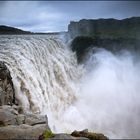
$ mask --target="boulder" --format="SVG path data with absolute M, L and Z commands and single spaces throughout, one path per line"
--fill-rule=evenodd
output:
M 46 131 L 41 135 L 39 136 L 39 140 L 47 140 L 45 139 L 54 140 L 66 140 L 64 139 L 69 140 L 74 140 L 72 139 L 76 140 L 74 139 L 85 140 L 90 140 L 88 138 L 82 137 L 74 137 L 69 134 L 64 133 L 54 134 L 50 131 Z
M 39 135 L 41 135 L 45 130 L 49 130 L 50 132 L 50 129 L 48 125 L 48 121 L 47 116 L 45 116 L 34 114 L 21 114 L 19 113 L 19 109 L 20 107 L 13 105 L 14 106 L 2 105 L 4 106 L 0 106 L 0 139 L 38 139 Z
M 32 126 L 28 126 L 30 125 L 21 124 L 23 125 L 16 126 L 10 125 L 6 127 L 0 127 L 0 139 L 4 139 L 2 140 L 7 139 L 38 139 L 39 135 L 43 134 L 41 133 L 43 132 L 48 129 L 49 129 L 48 126 L 49 125 L 43 124 Z
M 20 110 L 21 107 L 15 105 L 11 106 L 7 105 L 2 105 L 4 106 L 0 106 L 0 126 L 15 125 L 28 124 L 26 125 L 34 126 L 40 124 L 47 124 L 48 126 L 48 119 L 46 115 L 45 116 L 37 114 L 28 114 L 30 113 L 21 114 L 21 110 L 20 112 L 21 108 Z
M 57 134 L 52 138 L 49 139 L 52 140 L 59 140 L 57 139 L 61 140 L 65 140 L 66 139 L 67 140 L 72 140 L 72 139 L 76 140 L 74 139 L 79 140 L 90 140 L 88 138 L 82 137 L 74 137 L 69 134 L 61 133 L 62 134 Z
M 72 136 L 77 137 L 85 137 L 89 139 L 90 140 L 102 140 L 100 139 L 108 140 L 108 138 L 102 134 L 100 133 L 88 132 L 87 128 L 86 130 L 80 131 L 76 131 L 76 130 L 71 133 Z
M 27 124 L 33 126 L 39 124 L 48 124 L 48 120 L 47 116 L 35 114 L 25 114 L 25 124 Z
M 18 112 L 15 110 L 10 106 L 4 105 L 6 106 L 1 106 L 0 111 L 0 126 L 13 125 L 17 125 L 16 117 L 17 117 Z
M 25 115 L 21 114 L 18 114 L 16 118 L 16 120 L 18 125 L 25 124 Z
M 50 131 L 47 130 L 43 132 L 43 134 L 39 136 L 39 140 L 47 140 L 45 139 L 54 140 L 59 140 L 57 139 L 63 140 L 67 139 L 71 140 L 70 139 L 72 140 L 74 139 L 85 140 L 102 140 L 100 139 L 108 140 L 108 138 L 102 134 L 100 133 L 88 132 L 88 129 L 84 129 L 86 130 L 79 131 L 75 131 L 70 134 L 63 133 L 55 134 Z

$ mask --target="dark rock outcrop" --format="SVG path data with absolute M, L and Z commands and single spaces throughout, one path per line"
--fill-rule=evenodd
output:
M 103 48 L 114 53 L 116 53 L 120 52 L 124 50 L 127 50 L 131 52 L 136 52 L 134 53 L 140 54 L 140 39 L 125 39 L 121 38 L 115 39 L 107 39 L 93 38 L 89 36 L 78 36 L 74 38 L 71 43 L 71 49 L 75 52 L 76 52 L 78 62 L 80 63 L 84 61 L 85 60 L 86 60 L 87 55 L 90 51 L 90 53 L 94 53 L 95 48 Z
M 39 136 L 39 140 L 49 140 L 47 139 L 52 140 L 66 140 L 64 139 L 69 140 L 90 140 L 88 138 L 82 137 L 75 137 L 70 134 L 63 133 L 55 134 L 54 134 L 50 131 L 46 131 L 41 135 Z
M 128 50 L 132 52 L 135 52 L 140 53 L 140 17 L 131 17 L 133 18 L 122 19 L 124 20 L 110 19 L 88 19 L 90 20 L 83 19 L 78 22 L 71 22 L 68 27 L 68 33 L 71 39 L 73 39 L 71 45 L 72 50 L 76 52 L 78 61 L 79 63 L 86 59 L 86 55 L 88 52 L 92 52 L 92 50 L 90 49 L 97 48 L 103 48 L 108 50 L 114 53 L 124 50 Z
M 78 22 L 73 22 L 75 21 L 70 22 L 69 26 L 68 27 L 68 32 L 71 38 L 75 38 L 77 36 L 88 36 L 102 38 L 102 39 L 105 38 L 113 39 L 122 38 L 128 39 L 129 38 L 135 38 L 140 39 L 140 17 L 131 17 L 133 18 L 122 19 L 124 20 L 110 19 L 88 19 L 90 20 L 83 19 Z
M 74 39 L 73 40 L 71 44 L 71 47 L 72 51 L 76 52 L 78 62 L 82 62 L 84 59 L 84 57 L 87 53 L 90 48 L 92 48 L 92 46 L 94 43 L 94 42 L 93 38 L 86 36 L 79 36 Z
M 89 131 L 86 129 L 82 131 L 76 131 L 72 132 L 72 134 L 71 135 L 75 137 L 85 137 L 89 139 L 90 140 L 104 140 L 102 139 L 107 140 L 108 140 L 108 138 L 102 134 L 100 133 L 87 132 Z
M 60 134 L 56 134 L 53 138 L 50 138 L 50 140 L 59 140 L 57 139 L 62 140 L 90 140 L 88 138 L 82 137 L 75 137 L 69 134 L 61 133 Z
M 10 72 L 6 66 L 3 62 L 0 62 L 0 105 L 10 105 L 15 104 L 16 100 L 15 97 L 15 93 L 13 84 L 11 74 L 10 76 Z

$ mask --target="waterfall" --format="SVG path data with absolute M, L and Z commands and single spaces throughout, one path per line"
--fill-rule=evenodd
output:
M 5 62 L 9 69 L 11 73 L 13 80 L 16 96 L 16 97 L 24 109 L 25 112 L 29 112 L 47 114 L 50 119 L 55 118 L 55 120 L 59 119 L 60 113 L 62 116 L 63 111 L 67 109 L 71 104 L 75 102 L 76 98 L 77 89 L 75 86 L 82 73 L 82 69 L 77 65 L 76 56 L 72 53 L 70 49 L 59 40 L 54 37 L 42 36 L 4 36 L 0 38 L 0 60 Z
M 87 128 L 91 130 L 103 133 L 110 138 L 139 138 L 140 124 L 140 101 L 139 103 L 140 95 L 140 70 L 140 58 L 129 52 L 125 51 L 118 54 L 114 54 L 106 50 L 102 49 L 94 50 L 94 54 L 90 53 L 84 65 L 78 65 L 75 53 L 72 52 L 62 40 L 54 36 L 52 37 L 44 35 L 40 36 L 36 35 L 27 35 L 18 36 L 1 36 L 0 41 L 0 61 L 4 61 L 11 73 L 16 94 L 19 104 L 23 107 L 25 112 L 30 112 L 34 113 L 47 114 L 51 129 L 56 132 L 70 132 L 77 128 L 79 130 Z

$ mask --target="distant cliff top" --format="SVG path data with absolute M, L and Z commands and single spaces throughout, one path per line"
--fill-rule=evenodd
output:
M 68 27 L 68 33 L 70 34 L 71 38 L 82 35 L 83 36 L 87 36 L 103 38 L 123 38 L 127 39 L 130 38 L 135 38 L 140 39 L 140 17 L 131 17 L 133 18 L 128 18 L 120 20 L 116 19 L 111 19 L 113 18 L 107 19 L 83 19 L 77 22 L 73 21 L 71 21 Z
M 12 27 L 1 25 L 0 26 L 0 34 L 32 34 L 32 33 L 28 31 L 24 31 L 20 29 Z
M 0 25 L 0 35 L 15 35 L 26 34 L 41 35 L 64 35 L 68 32 L 61 31 L 63 32 L 46 32 L 48 33 L 41 32 L 34 32 L 26 31 L 13 27 L 2 25 Z

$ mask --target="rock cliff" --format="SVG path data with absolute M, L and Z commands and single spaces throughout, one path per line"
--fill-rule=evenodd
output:
M 16 103 L 14 88 L 11 75 L 10 76 L 10 72 L 7 67 L 3 62 L 0 62 L 0 106 L 3 105 L 11 105 Z
M 78 62 L 82 62 L 85 58 L 87 52 L 91 51 L 92 48 L 104 48 L 112 52 L 117 52 L 123 50 L 128 50 L 132 52 L 133 51 L 139 53 L 140 53 L 140 17 L 131 17 L 133 18 L 122 19 L 124 20 L 110 19 L 99 19 L 93 20 L 95 19 L 88 19 L 90 20 L 83 19 L 78 22 L 71 22 L 68 27 L 68 33 L 70 37 L 72 40 L 71 44 L 72 50 L 76 52 L 77 56 Z
M 110 19 L 88 19 L 90 20 L 83 19 L 77 22 L 71 21 L 68 27 L 68 32 L 71 38 L 76 38 L 74 37 L 82 35 L 87 36 L 91 36 L 95 38 L 97 37 L 100 38 L 108 38 L 112 39 L 121 38 L 135 38 L 140 39 L 140 17 L 131 17 L 133 18 L 122 19 L 124 20 Z

